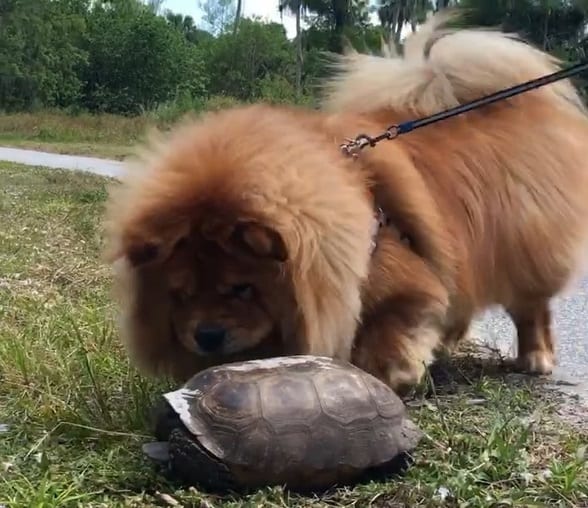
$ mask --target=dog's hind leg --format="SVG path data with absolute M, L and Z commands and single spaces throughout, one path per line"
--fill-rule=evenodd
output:
M 512 307 L 507 310 L 515 325 L 517 332 L 518 348 L 517 365 L 522 371 L 534 374 L 550 374 L 555 366 L 554 338 L 551 327 L 551 313 L 549 307 L 549 302 L 546 298 L 541 300 L 531 301 Z

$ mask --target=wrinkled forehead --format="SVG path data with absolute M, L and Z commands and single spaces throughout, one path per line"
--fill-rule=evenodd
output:
M 199 237 L 192 237 L 178 245 L 166 263 L 166 272 L 177 277 L 184 277 L 186 281 L 201 287 L 217 287 L 221 285 L 227 285 L 248 282 L 246 283 L 261 282 L 274 278 L 277 274 L 275 267 L 268 263 L 251 256 L 241 255 L 235 255 L 226 251 L 216 242 Z

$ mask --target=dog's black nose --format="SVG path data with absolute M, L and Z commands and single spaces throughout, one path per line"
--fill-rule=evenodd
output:
M 195 333 L 195 339 L 199 347 L 205 352 L 214 352 L 221 348 L 226 337 L 226 329 L 223 327 L 215 324 L 207 323 L 202 323 L 197 326 Z

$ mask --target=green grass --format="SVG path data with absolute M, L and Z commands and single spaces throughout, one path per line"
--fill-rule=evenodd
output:
M 75 507 L 169 506 L 172 498 L 183 506 L 208 507 L 352 506 L 356 507 L 449 506 L 472 507 L 509 506 L 588 506 L 588 474 L 585 454 L 588 430 L 573 428 L 556 416 L 557 395 L 546 392 L 525 376 L 500 376 L 500 365 L 466 356 L 445 367 L 432 368 L 436 397 L 424 390 L 410 402 L 410 414 L 427 434 L 415 453 L 415 463 L 402 478 L 335 490 L 321 497 L 300 497 L 277 488 L 262 490 L 249 496 L 219 498 L 169 483 L 141 456 L 140 445 L 149 438 L 148 414 L 153 401 L 167 385 L 144 379 L 130 367 L 117 339 L 109 290 L 109 271 L 98 259 L 100 239 L 98 225 L 106 192 L 106 180 L 91 176 L 0 163 L 0 380 L 0 423 L 9 425 L 5 433 L 0 426 L 0 504 L 12 507 Z

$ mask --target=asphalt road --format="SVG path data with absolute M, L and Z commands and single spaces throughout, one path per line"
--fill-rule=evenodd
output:
M 588 277 L 579 283 L 573 291 L 556 299 L 553 303 L 554 329 L 557 339 L 558 368 L 553 378 L 580 383 L 575 389 L 588 398 Z M 0 147 L 0 160 L 9 161 L 30 165 L 90 172 L 105 176 L 115 177 L 121 175 L 124 167 L 122 162 L 88 157 L 62 155 L 44 152 Z M 472 335 L 490 346 L 499 348 L 505 354 L 514 355 L 516 345 L 514 328 L 508 317 L 500 310 L 490 310 L 475 322 Z
M 556 347 L 558 363 L 554 377 L 558 379 L 581 383 L 588 383 L 588 277 L 577 284 L 569 294 L 556 298 L 552 303 L 553 329 L 557 343 Z M 472 336 L 477 337 L 484 343 L 501 350 L 505 355 L 516 356 L 516 333 L 513 325 L 508 316 L 501 309 L 486 311 L 474 324 Z

